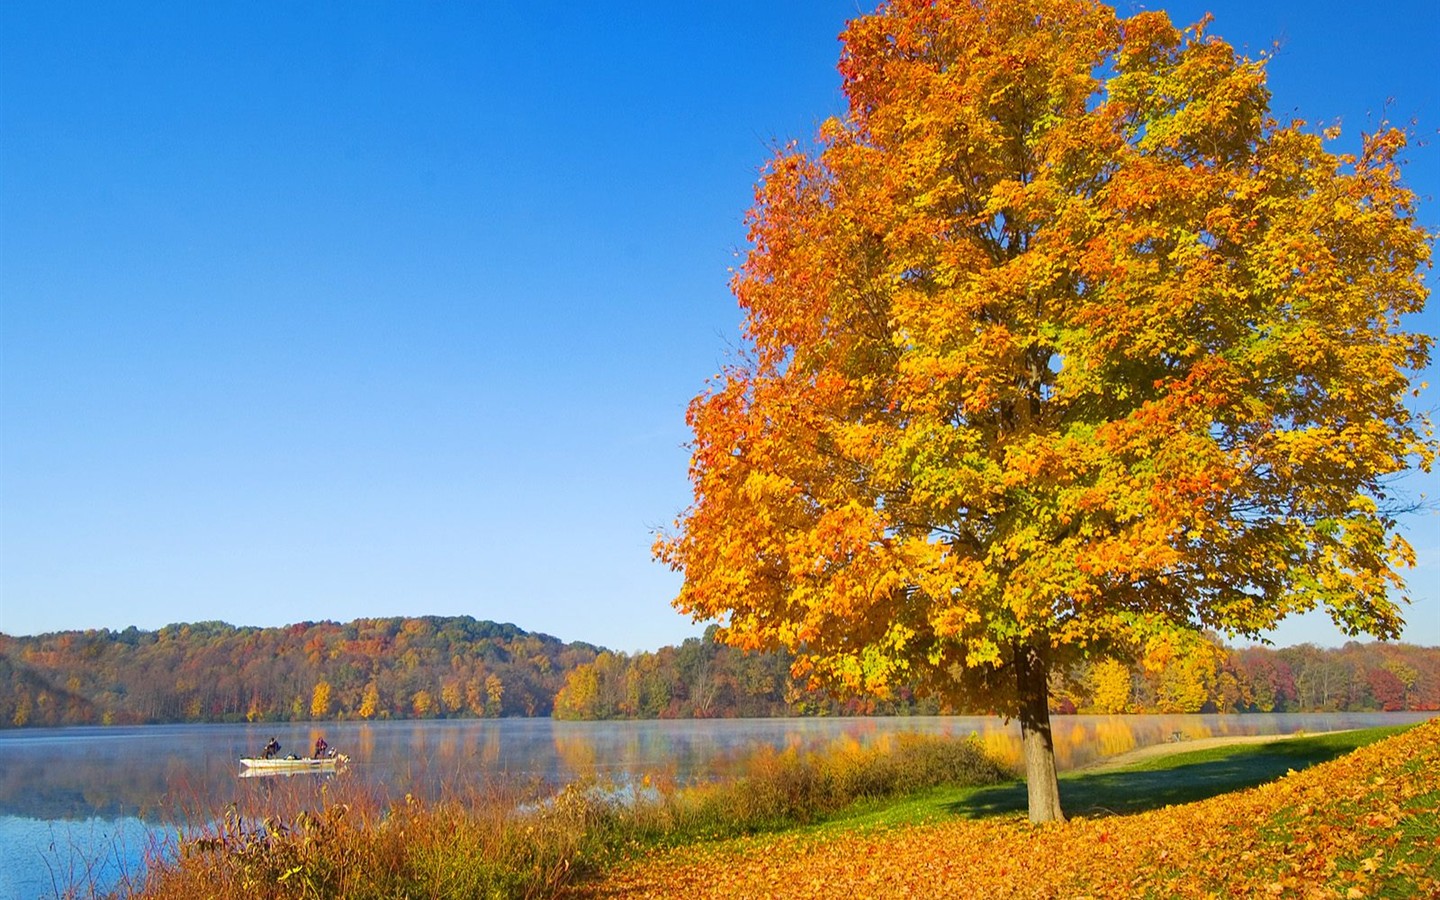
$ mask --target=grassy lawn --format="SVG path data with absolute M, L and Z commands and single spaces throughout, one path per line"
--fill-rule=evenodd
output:
M 1327 735 L 1278 738 L 1271 743 L 1226 745 L 1153 757 L 1116 769 L 1100 772 L 1073 772 L 1060 775 L 1061 800 L 1067 816 L 1093 816 L 1134 813 L 1204 799 L 1273 781 L 1289 772 L 1325 762 L 1414 727 L 1407 725 L 1357 730 Z M 1027 806 L 1026 787 L 1021 780 L 975 788 L 940 788 L 892 802 L 862 805 L 817 827 L 821 830 L 928 823 L 957 817 L 974 818 L 1025 813 Z
M 1215 747 L 1149 758 L 1118 770 L 1067 773 L 1060 786 L 1070 822 L 1033 826 L 1024 819 L 1024 788 L 1018 783 L 966 789 L 941 789 L 843 812 L 821 824 L 732 840 L 701 842 L 641 856 L 580 886 L 571 896 L 595 900 L 685 897 L 689 900 L 731 900 L 748 897 L 830 900 L 837 896 L 1098 898 L 1256 896 L 1288 898 L 1333 897 L 1440 897 L 1440 719 L 1418 725 Z

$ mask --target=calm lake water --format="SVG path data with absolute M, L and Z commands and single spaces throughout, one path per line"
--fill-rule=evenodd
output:
M 741 770 L 745 756 L 760 747 L 820 746 L 842 739 L 870 743 L 903 733 L 977 735 L 992 752 L 1018 763 L 1018 724 L 987 717 L 916 717 L 671 721 L 576 723 L 531 719 L 260 725 L 163 726 L 0 730 L 0 897 L 25 899 L 54 896 L 67 886 L 108 890 L 142 874 L 145 854 L 172 845 L 177 826 L 210 822 L 231 804 L 252 813 L 308 800 L 337 778 L 392 797 L 462 792 L 495 783 L 540 781 L 558 784 L 586 777 L 626 784 L 647 776 L 683 781 L 727 777 Z M 1061 716 L 1054 719 L 1057 760 L 1062 769 L 1181 735 L 1190 739 L 1229 734 L 1289 734 L 1421 721 L 1431 713 L 1378 713 L 1217 716 Z M 319 734 L 352 759 L 342 774 L 240 779 L 238 758 L 256 754 L 272 735 L 289 751 L 304 755 Z

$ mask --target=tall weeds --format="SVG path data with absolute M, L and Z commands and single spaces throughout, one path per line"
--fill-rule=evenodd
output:
M 960 740 L 918 735 L 886 736 L 867 746 L 851 739 L 841 739 L 818 751 L 764 748 L 755 752 L 742 768 L 744 774 L 735 780 L 660 791 L 657 801 L 639 804 L 627 812 L 625 825 L 646 841 L 667 843 L 680 842 L 701 837 L 722 837 L 815 822 L 859 802 L 901 796 L 941 785 L 983 785 L 1008 779 L 1012 773 L 989 757 L 975 739 Z
M 709 784 L 627 785 L 573 784 L 550 796 L 537 796 L 534 787 L 493 790 L 430 802 L 409 797 L 391 804 L 359 791 L 325 790 L 312 808 L 264 820 L 230 809 L 211 827 L 183 839 L 178 856 L 152 858 L 141 896 L 163 900 L 202 896 L 218 898 L 533 898 L 548 897 L 638 848 L 708 839 L 812 823 L 858 802 L 898 796 L 937 786 L 987 784 L 1010 777 L 975 741 L 922 736 L 882 738 L 870 746 L 844 739 L 818 751 L 764 749 L 754 753 L 735 780 Z

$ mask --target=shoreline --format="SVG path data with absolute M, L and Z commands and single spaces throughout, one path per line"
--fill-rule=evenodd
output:
M 1337 729 L 1337 730 L 1283 734 L 1225 735 L 1149 745 L 1093 761 L 1070 771 L 1092 773 L 1119 769 L 1144 760 L 1181 753 L 1233 745 L 1250 744 L 1262 744 L 1298 738 L 1338 734 L 1357 729 Z

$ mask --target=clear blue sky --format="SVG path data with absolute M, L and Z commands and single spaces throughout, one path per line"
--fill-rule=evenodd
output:
M 213 619 L 256 625 L 388 615 L 467 614 L 630 651 L 675 642 L 701 630 L 668 606 L 679 581 L 650 558 L 651 534 L 687 504 L 684 407 L 737 341 L 739 314 L 726 286 L 758 167 L 776 142 L 810 138 L 821 118 L 840 112 L 836 34 L 860 9 L 853 0 L 737 0 L 725 3 L 61 3 L 14 0 L 0 5 L 0 543 L 0 631 L 12 634 Z M 1283 42 L 1270 74 L 1277 113 L 1344 124 L 1349 142 L 1383 114 L 1417 123 L 1429 145 L 1410 151 L 1407 179 L 1424 198 L 1422 221 L 1440 229 L 1440 6 L 1436 3 L 1227 2 L 1158 4 L 1186 23 L 1213 9 L 1214 31 L 1253 53 Z M 1419 553 L 1407 639 L 1440 644 L 1440 520 L 1433 511 L 1404 521 Z M 1341 640 L 1324 620 L 1286 627 L 1278 642 Z M 1411 327 L 1440 332 L 1439 299 Z M 1440 494 L 1440 479 L 1409 479 L 1412 493 Z

